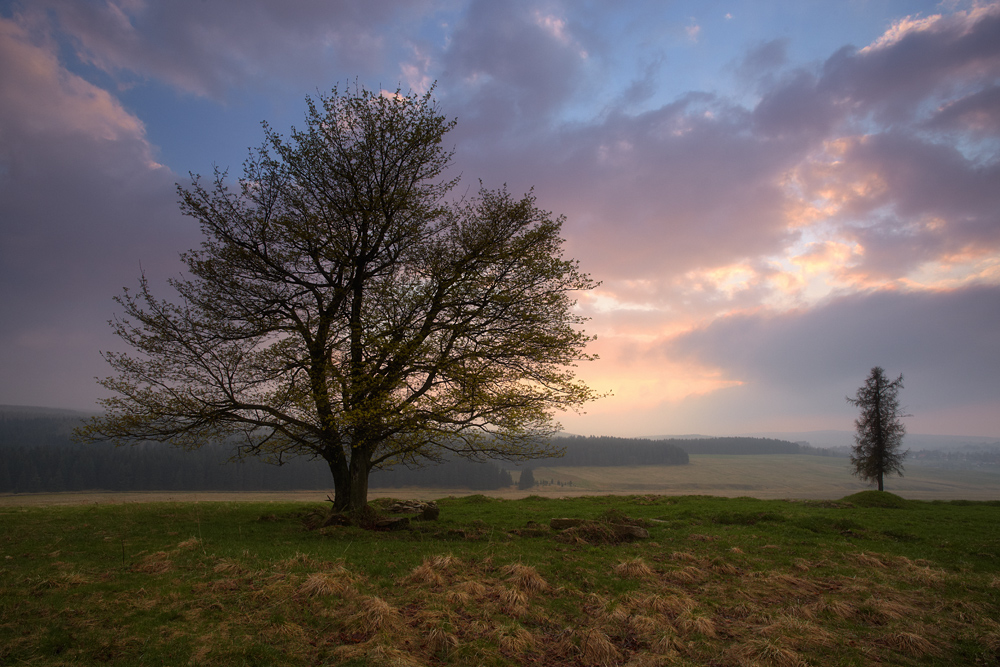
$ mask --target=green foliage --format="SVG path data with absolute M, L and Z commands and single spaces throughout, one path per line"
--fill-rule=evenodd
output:
M 596 398 L 573 374 L 572 366 L 589 357 L 572 295 L 596 284 L 562 253 L 561 220 L 538 208 L 532 193 L 517 200 L 505 190 L 484 189 L 469 198 L 448 199 L 456 181 L 443 178 L 452 158 L 442 141 L 455 124 L 440 113 L 430 95 L 386 95 L 362 89 L 343 94 L 336 91 L 309 101 L 305 127 L 286 138 L 265 127 L 265 145 L 252 151 L 234 188 L 218 170 L 209 185 L 196 176 L 191 188 L 179 187 L 182 212 L 200 222 L 205 242 L 183 256 L 189 277 L 169 281 L 178 298 L 173 301 L 155 299 L 147 279 L 117 299 L 125 314 L 113 322 L 114 331 L 135 353 L 106 353 L 114 375 L 100 382 L 113 396 L 102 401 L 107 412 L 78 431 L 81 438 L 121 441 L 165 440 L 187 448 L 236 437 L 243 452 L 276 462 L 298 454 L 325 460 L 333 477 L 337 509 L 358 509 L 366 503 L 370 471 L 440 460 L 451 453 L 472 458 L 528 459 L 553 453 L 544 437 L 558 430 L 552 414 Z
M 884 491 L 884 475 L 895 473 L 902 477 L 903 471 L 902 462 L 908 452 L 900 451 L 905 428 L 901 421 L 903 415 L 897 394 L 903 387 L 903 375 L 890 382 L 881 367 L 872 368 L 864 386 L 859 388 L 854 398 L 847 397 L 847 402 L 861 409 L 861 414 L 855 421 L 856 432 L 855 443 L 851 456 L 851 461 L 855 474 L 862 480 L 876 483 L 879 491 Z

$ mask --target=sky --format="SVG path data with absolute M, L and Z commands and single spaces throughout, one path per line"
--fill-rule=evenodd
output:
M 93 410 L 104 391 L 94 380 L 109 373 L 99 351 L 124 349 L 107 324 L 118 308 L 111 298 L 146 274 L 166 299 L 164 281 L 183 270 L 178 254 L 200 243 L 198 224 L 178 213 L 176 185 L 219 166 L 237 178 L 249 147 L 261 145 L 263 120 L 280 133 L 304 124 L 305 97 L 358 85 L 374 90 L 432 91 L 443 113 L 458 122 L 449 136 L 464 189 L 507 185 L 514 195 L 533 189 L 541 207 L 564 216 L 565 249 L 601 286 L 578 297 L 599 360 L 581 364 L 577 375 L 605 397 L 559 419 L 566 431 L 585 435 L 736 434 L 852 428 L 856 410 L 847 403 L 874 365 L 904 376 L 903 402 L 909 432 L 1000 437 L 1000 2 L 665 0 L 0 0 L 0 403 Z

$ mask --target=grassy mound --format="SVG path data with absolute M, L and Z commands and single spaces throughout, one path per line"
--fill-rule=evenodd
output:
M 910 502 L 903 498 L 889 492 L 872 490 L 856 493 L 845 497 L 840 501 L 849 503 L 857 507 L 870 508 L 878 508 L 903 509 L 909 506 Z

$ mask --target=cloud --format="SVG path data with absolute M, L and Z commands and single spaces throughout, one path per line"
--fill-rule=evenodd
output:
M 128 83 L 148 78 L 163 81 L 181 91 L 222 100 L 233 90 L 266 81 L 268 86 L 296 84 L 294 90 L 330 76 L 330 72 L 350 72 L 363 78 L 386 70 L 401 42 L 392 35 L 399 24 L 420 15 L 428 3 L 391 0 L 352 0 L 334 3 L 317 0 L 290 3 L 279 0 L 245 0 L 238 3 L 179 0 L 156 2 L 148 0 L 109 0 L 103 3 L 79 2 L 72 0 L 38 0 L 31 5 L 31 11 L 52 14 L 61 30 L 71 36 L 80 59 Z
M 489 0 L 473 0 L 453 32 L 449 46 L 442 56 L 442 81 L 450 99 L 461 105 L 464 129 L 469 134 L 492 136 L 504 130 L 523 127 L 526 120 L 532 125 L 544 125 L 554 112 L 564 107 L 576 90 L 588 53 L 561 15 L 542 11 L 529 2 L 496 3 Z
M 860 384 L 869 368 L 879 364 L 894 373 L 903 372 L 908 380 L 907 404 L 914 410 L 949 408 L 977 401 L 1000 402 L 1000 388 L 995 381 L 1000 369 L 1000 287 L 981 285 L 946 291 L 901 292 L 885 290 L 839 297 L 809 310 L 780 313 L 765 312 L 727 316 L 668 342 L 663 352 L 673 359 L 684 358 L 707 367 L 724 369 L 724 378 L 741 382 L 749 395 L 758 391 L 810 397 L 814 402 L 842 393 Z
M 4 76 L 0 78 L 0 207 L 0 313 L 0 367 L 21 383 L 4 382 L 0 402 L 86 407 L 81 396 L 93 396 L 92 378 L 104 370 L 97 351 L 113 345 L 105 324 L 112 309 L 111 297 L 138 278 L 141 263 L 163 275 L 176 269 L 176 246 L 191 238 L 177 222 L 173 174 L 156 162 L 154 149 L 146 141 L 143 123 L 125 110 L 111 95 L 62 68 L 56 56 L 57 47 L 45 34 L 15 20 L 0 18 L 0 62 L 4 62 Z

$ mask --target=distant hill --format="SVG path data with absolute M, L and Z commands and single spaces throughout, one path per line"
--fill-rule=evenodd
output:
M 908 433 L 904 436 L 903 443 L 904 448 L 914 450 L 944 450 L 964 447 L 970 445 L 1000 444 L 1000 437 L 947 435 Z M 783 432 L 768 432 L 752 434 L 758 437 L 767 437 L 807 443 L 812 447 L 823 448 L 831 448 L 852 447 L 854 443 L 854 432 L 843 430 L 819 430 L 815 431 Z
M 32 406 L 14 405 L 0 404 L 0 416 L 8 416 L 22 418 L 28 418 L 43 417 L 58 418 L 73 417 L 84 418 L 100 413 L 96 411 L 87 412 L 67 409 Z

